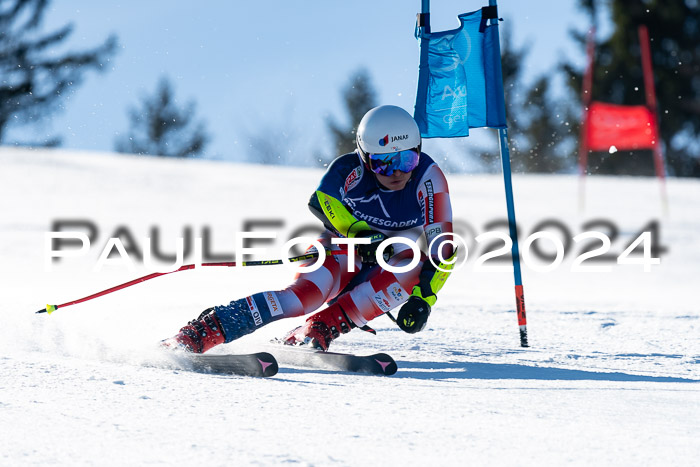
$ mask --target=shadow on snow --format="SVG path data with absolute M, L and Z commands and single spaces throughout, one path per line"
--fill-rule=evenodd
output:
M 495 380 L 501 379 L 522 380 L 534 380 L 605 381 L 628 382 L 689 383 L 698 383 L 700 380 L 676 377 L 636 375 L 619 372 L 588 371 L 547 367 L 541 367 L 513 364 L 482 363 L 476 362 L 425 362 L 397 361 L 399 371 L 391 378 L 444 379 L 472 379 Z

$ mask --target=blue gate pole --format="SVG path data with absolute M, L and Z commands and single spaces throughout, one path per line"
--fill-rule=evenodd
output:
M 507 129 L 498 129 L 499 139 L 499 143 L 506 196 L 509 228 L 510 237 L 512 241 L 512 250 L 511 250 L 513 266 L 515 287 L 516 308 L 520 333 L 520 341 L 521 347 L 529 347 L 528 341 L 525 305 L 521 271 L 519 248 L 512 187 L 510 159 L 508 145 L 508 140 Z
M 422 24 L 423 32 L 427 33 L 431 33 L 430 24 L 430 0 L 421 0 L 421 14 L 423 18 Z
M 527 324 L 521 270 L 514 202 L 512 187 L 511 170 L 507 128 L 498 129 L 499 139 L 499 143 L 506 198 L 510 237 L 512 241 L 512 258 L 514 273 L 516 309 L 520 334 L 520 341 L 521 347 L 529 347 L 527 332 Z M 489 0 L 489 6 L 497 6 L 497 0 Z M 491 25 L 496 25 L 498 21 L 498 17 L 491 20 Z M 500 53 L 500 43 L 499 45 L 499 55 Z

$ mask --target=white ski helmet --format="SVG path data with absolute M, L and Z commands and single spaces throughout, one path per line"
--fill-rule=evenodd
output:
M 358 149 L 363 160 L 367 162 L 368 154 L 384 154 L 397 152 L 409 149 L 417 148 L 420 154 L 421 137 L 418 125 L 410 114 L 400 107 L 389 105 L 384 105 L 372 109 L 365 114 L 358 127 L 356 137 Z

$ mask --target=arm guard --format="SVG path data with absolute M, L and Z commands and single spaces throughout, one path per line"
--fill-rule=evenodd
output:
M 441 270 L 439 270 L 432 264 L 430 260 L 424 262 L 422 269 L 419 275 L 419 282 L 413 289 L 411 295 L 421 298 L 432 307 L 435 303 L 437 299 L 436 293 L 441 290 L 454 267 L 457 252 L 455 248 L 452 256 L 438 265 Z
M 365 221 L 361 221 L 355 218 L 341 201 L 320 191 L 316 191 L 311 197 L 309 203 L 309 207 L 312 213 L 330 230 L 334 231 L 347 238 L 353 238 L 361 231 L 371 230 L 371 228 Z

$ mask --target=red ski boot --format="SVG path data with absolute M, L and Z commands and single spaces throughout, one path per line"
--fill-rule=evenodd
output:
M 287 345 L 309 345 L 315 348 L 327 351 L 331 342 L 342 334 L 348 333 L 352 328 L 356 327 L 347 316 L 339 305 L 336 303 L 319 312 L 309 316 L 304 324 L 289 332 L 283 339 L 283 343 Z
M 219 321 L 213 308 L 209 308 L 201 313 L 199 317 L 195 320 L 190 321 L 187 325 L 180 329 L 178 334 L 161 342 L 164 347 L 177 348 L 190 352 L 197 353 L 203 353 L 209 350 L 215 346 L 225 342 L 225 337 Z

